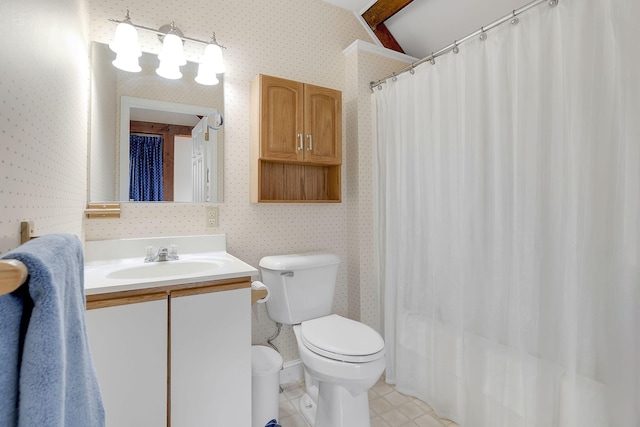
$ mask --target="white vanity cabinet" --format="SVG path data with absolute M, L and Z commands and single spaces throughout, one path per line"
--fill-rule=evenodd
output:
M 251 426 L 251 335 L 250 288 L 222 292 L 184 296 L 172 295 L 171 302 L 171 425 L 195 427 L 216 426 Z
M 87 311 L 86 320 L 91 352 L 105 407 L 107 426 L 132 427 L 166 425 L 167 415 L 167 328 L 168 320 L 167 299 L 161 300 L 102 308 Z
M 183 284 L 110 293 L 87 295 L 87 326 L 92 355 L 105 406 L 107 427 L 148 427 L 248 426 L 251 422 L 251 300 L 250 277 L 239 277 L 233 279 Z

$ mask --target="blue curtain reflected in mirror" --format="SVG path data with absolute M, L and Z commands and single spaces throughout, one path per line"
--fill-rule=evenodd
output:
M 163 182 L 163 150 L 162 137 L 155 135 L 146 135 L 132 134 L 130 137 L 130 176 L 129 201 L 163 201 L 164 197 Z

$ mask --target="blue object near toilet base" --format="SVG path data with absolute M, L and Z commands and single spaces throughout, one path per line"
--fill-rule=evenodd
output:
M 276 422 L 278 421 L 274 419 L 270 421 L 264 426 L 267 427 L 281 427 L 281 425 Z

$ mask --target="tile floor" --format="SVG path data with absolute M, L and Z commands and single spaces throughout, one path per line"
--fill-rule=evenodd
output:
M 455 423 L 449 420 L 439 418 L 427 404 L 415 398 L 398 393 L 394 387 L 385 383 L 382 377 L 372 388 L 369 392 L 369 397 L 371 420 L 371 427 L 459 427 Z M 310 427 L 309 425 L 298 411 L 299 400 L 304 393 L 304 382 L 287 384 L 283 386 L 283 391 L 280 395 L 280 423 L 282 427 Z

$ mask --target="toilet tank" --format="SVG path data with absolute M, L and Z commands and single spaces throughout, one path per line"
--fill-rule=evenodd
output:
M 276 322 L 284 324 L 297 324 L 304 321 L 330 315 L 332 311 L 338 266 L 340 262 L 339 257 L 333 254 L 321 253 L 310 253 L 308 254 L 299 254 L 268 256 L 261 259 L 259 265 L 261 271 L 263 283 L 269 288 L 270 295 L 266 303 L 268 313 L 270 318 Z

